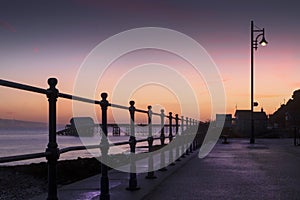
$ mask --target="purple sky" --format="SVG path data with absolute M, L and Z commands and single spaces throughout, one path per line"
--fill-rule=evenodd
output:
M 65 92 L 72 93 L 75 77 L 80 65 L 85 57 L 98 43 L 115 34 L 129 29 L 148 26 L 170 28 L 188 35 L 200 43 L 208 52 L 217 65 L 223 78 L 227 97 L 227 111 L 233 114 L 236 106 L 241 109 L 249 109 L 250 86 L 250 20 L 254 20 L 256 25 L 266 30 L 266 38 L 270 44 L 265 48 L 260 47 L 255 54 L 255 75 L 256 85 L 255 94 L 256 98 L 268 113 L 272 113 L 284 100 L 290 98 L 293 91 L 300 87 L 299 75 L 300 71 L 300 30 L 299 21 L 300 17 L 298 1 L 279 1 L 275 0 L 263 1 L 221 1 L 217 0 L 203 1 L 144 1 L 140 0 L 128 1 L 104 1 L 86 0 L 50 1 L 21 1 L 1 0 L 0 5 L 0 67 L 1 78 L 46 87 L 46 79 L 51 76 L 57 77 L 60 81 L 59 89 Z M 18 111 L 2 107 L 8 102 L 1 100 L 0 111 L 0 117 L 7 118 L 12 113 L 18 113 Z M 13 95 L 5 89 L 0 88 L 0 95 Z

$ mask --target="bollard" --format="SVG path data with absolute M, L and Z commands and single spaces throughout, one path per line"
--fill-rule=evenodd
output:
M 102 111 L 102 131 L 103 135 L 102 135 L 100 144 L 101 158 L 102 159 L 101 166 L 101 175 L 100 188 L 101 192 L 100 196 L 100 200 L 110 200 L 109 187 L 108 168 L 106 164 L 107 158 L 108 157 L 109 145 L 107 137 L 108 133 L 107 126 L 107 109 L 109 105 L 109 103 L 107 100 L 107 93 L 101 93 L 101 97 L 102 99 L 100 102 L 101 109 Z
M 148 151 L 150 154 L 148 162 L 148 172 L 146 178 L 147 179 L 153 179 L 157 178 L 154 174 L 153 157 L 151 152 L 153 151 L 153 144 L 152 127 L 152 106 L 148 106 L 148 140 Z
M 165 166 L 165 151 L 163 150 L 164 146 L 165 137 L 164 128 L 164 118 L 165 116 L 164 111 L 165 110 L 161 109 L 161 116 L 160 114 L 161 120 L 161 132 L 160 137 L 162 149 L 161 150 L 161 166 L 159 170 L 160 171 L 165 171 L 167 170 Z
M 132 191 L 141 189 L 137 186 L 137 185 L 136 164 L 134 159 L 131 158 L 134 156 L 135 152 L 136 145 L 135 130 L 135 109 L 134 105 L 135 103 L 134 101 L 130 101 L 129 103 L 130 105 L 129 109 L 130 117 L 130 137 L 129 142 L 131 155 L 130 153 L 130 168 L 129 185 L 126 189 Z
M 47 91 L 47 96 L 49 103 L 49 139 L 46 151 L 46 153 L 50 153 L 46 158 L 48 162 L 48 195 L 47 199 L 50 200 L 56 200 L 58 199 L 57 194 L 57 162 L 59 158 L 59 151 L 57 142 L 56 137 L 56 104 L 59 92 L 55 87 L 57 84 L 57 79 L 53 78 L 49 78 L 48 83 L 50 87 Z

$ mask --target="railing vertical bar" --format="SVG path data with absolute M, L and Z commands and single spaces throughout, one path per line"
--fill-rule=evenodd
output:
M 129 109 L 130 117 L 130 137 L 129 142 L 131 155 L 130 153 L 130 171 L 129 182 L 129 186 L 125 189 L 133 191 L 140 189 L 137 185 L 136 165 L 135 156 L 136 145 L 135 128 L 135 109 L 134 105 L 135 103 L 134 101 L 130 101 L 129 103 L 130 105 Z
M 198 147 L 198 128 L 197 121 L 195 118 L 194 123 L 196 133 L 195 137 L 194 141 L 195 139 L 195 144 L 194 149 L 195 151 Z
M 194 127 L 192 123 L 192 118 L 190 118 L 190 133 L 189 138 L 191 138 L 192 139 L 190 143 L 190 153 L 194 152 L 193 151 L 193 139 L 194 129 L 193 131 Z
M 181 145 L 181 158 L 185 158 L 185 142 L 184 127 L 184 116 L 181 116 L 181 139 L 182 137 L 181 142 L 182 140 Z
M 176 143 L 175 141 L 176 155 L 176 159 L 177 157 L 176 161 L 180 161 L 180 153 L 179 155 L 181 140 L 181 136 L 179 134 L 179 119 L 178 114 L 175 114 L 175 139 Z
M 101 125 L 102 131 L 103 136 L 102 134 L 100 145 L 101 157 L 101 173 L 100 188 L 101 192 L 100 196 L 100 200 L 110 200 L 109 187 L 108 168 L 107 164 L 107 160 L 109 148 L 108 137 L 107 139 L 108 134 L 107 125 L 107 110 L 109 103 L 107 100 L 108 95 L 106 94 L 108 93 L 101 93 L 101 97 L 102 99 L 100 102 L 101 109 L 102 113 L 102 127 Z
M 189 127 L 190 129 L 189 124 L 189 120 L 187 116 L 186 118 L 186 123 L 185 138 L 186 136 L 185 142 L 187 146 L 186 147 L 186 155 L 189 155 Z
M 173 118 L 172 116 L 172 112 L 169 112 L 169 145 L 168 143 L 169 151 L 169 161 L 170 165 L 175 165 L 173 156 L 173 152 L 174 142 L 172 142 L 173 138 L 173 127 L 172 122 Z
M 148 108 L 148 151 L 149 155 L 148 166 L 148 172 L 146 178 L 149 179 L 153 179 L 157 178 L 154 174 L 153 157 L 152 153 L 153 151 L 153 140 L 152 117 L 152 106 L 149 105 Z
M 160 137 L 162 149 L 161 148 L 160 163 L 160 167 L 159 171 L 165 171 L 168 169 L 165 166 L 165 152 L 164 148 L 165 142 L 165 127 L 164 120 L 165 118 L 164 109 L 161 109 L 161 115 L 160 113 L 161 123 L 161 132 Z
M 193 128 L 194 126 L 193 131 L 195 135 L 193 141 L 193 150 L 195 151 L 197 147 L 197 139 L 196 141 L 197 131 L 196 121 L 197 120 L 193 119 Z
M 53 78 L 48 78 L 48 83 L 50 87 L 47 91 L 47 96 L 49 103 L 49 139 L 46 151 L 47 155 L 48 154 L 47 158 L 48 164 L 48 195 L 47 199 L 50 200 L 56 200 L 58 199 L 57 194 L 57 161 L 59 157 L 59 151 L 57 142 L 56 137 L 56 104 L 58 96 L 58 90 L 55 86 L 57 85 L 57 79 Z

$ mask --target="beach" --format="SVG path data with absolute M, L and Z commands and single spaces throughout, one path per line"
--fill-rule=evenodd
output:
M 0 200 L 13 199 L 29 199 L 39 194 L 47 192 L 47 162 L 42 162 L 40 163 L 34 163 L 26 165 L 4 166 L 0 166 Z M 57 178 L 58 187 L 75 182 L 82 179 L 98 174 L 101 170 L 100 162 L 95 158 L 78 158 L 74 160 L 63 160 L 58 162 L 57 169 L 58 175 L 57 173 L 58 180 Z

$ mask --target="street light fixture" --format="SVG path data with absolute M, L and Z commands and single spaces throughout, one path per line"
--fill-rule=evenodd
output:
M 256 51 L 258 47 L 258 39 L 261 38 L 260 42 L 259 43 L 262 46 L 266 46 L 268 43 L 265 38 L 265 33 L 264 29 L 265 28 L 261 29 L 256 26 L 254 29 L 254 23 L 255 22 L 251 21 L 251 120 L 251 130 L 250 143 L 253 144 L 255 143 L 254 128 L 253 108 L 254 106 L 254 66 L 254 48 Z M 254 39 L 255 36 L 255 41 Z

